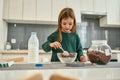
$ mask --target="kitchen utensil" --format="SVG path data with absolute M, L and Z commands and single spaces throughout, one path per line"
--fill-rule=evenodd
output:
M 61 47 L 60 49 L 64 52 L 62 53 L 68 55 L 70 54 Z

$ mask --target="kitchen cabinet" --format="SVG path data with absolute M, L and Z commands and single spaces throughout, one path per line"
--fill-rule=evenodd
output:
M 94 7 L 93 0 L 80 0 L 80 5 L 82 6 L 80 6 L 82 11 L 93 11 Z
M 57 23 L 59 14 L 61 10 L 65 7 L 66 7 L 66 0 L 52 0 L 52 21 L 56 23 Z
M 23 20 L 34 20 L 35 22 L 36 18 L 36 0 L 23 0 Z
M 120 1 L 118 0 L 107 0 L 106 9 L 107 7 L 107 16 L 100 19 L 100 26 L 103 27 L 120 27 Z
M 81 10 L 80 5 L 80 0 L 67 0 L 66 2 L 66 4 L 67 2 L 66 7 L 69 7 L 73 9 L 75 14 L 77 24 L 78 23 L 82 22 L 81 21 L 81 19 L 80 8 Z
M 3 19 L 12 20 L 22 20 L 22 8 L 23 4 L 22 6 L 22 0 L 4 0 L 4 9 L 3 14 L 4 12 L 3 17 Z
M 106 12 L 106 0 L 94 0 L 93 5 L 94 3 L 94 11 L 101 11 L 99 12 L 103 11 L 101 12 Z
M 103 27 L 107 26 L 116 27 L 120 26 L 120 5 L 119 7 L 120 1 L 118 0 L 73 0 L 75 1 L 71 0 L 48 0 L 50 1 L 44 0 L 4 0 L 3 18 L 6 22 L 19 23 L 39 23 L 37 24 L 45 23 L 49 24 L 48 22 L 52 23 L 53 24 L 57 24 L 59 14 L 61 10 L 65 7 L 70 7 L 74 9 L 75 14 L 77 22 L 78 23 L 82 22 L 81 21 L 81 16 L 80 12 L 83 11 L 94 11 L 107 12 L 107 16 L 100 19 L 100 26 Z
M 8 14 L 9 8 L 8 10 L 9 6 L 8 3 L 9 5 L 9 0 L 4 0 L 3 7 L 3 19 L 8 19 Z
M 51 21 L 51 0 L 47 1 L 48 0 L 4 0 L 4 10 L 3 14 L 4 12 L 3 18 L 6 22 L 17 23 L 37 23 L 42 22 L 46 23 L 44 22 L 48 23 L 45 21 Z
M 82 22 L 81 21 L 80 8 L 80 0 L 73 0 L 75 1 L 71 0 L 61 0 L 63 1 L 59 0 L 52 0 L 52 21 L 57 22 L 58 21 L 58 17 L 61 10 L 66 7 L 69 7 L 73 9 L 75 14 L 77 24 L 78 23 Z
M 74 0 L 62 0 L 64 1 L 58 0 L 48 0 L 50 1 L 44 0 L 6 0 L 4 1 L 5 5 L 4 10 L 4 14 L 3 18 L 8 22 L 13 22 L 28 23 L 46 23 L 44 22 L 48 23 L 48 22 L 57 24 L 59 14 L 62 9 L 66 7 L 70 7 L 73 8 L 75 13 L 77 22 L 79 23 L 81 21 L 80 8 L 80 1 L 78 0 L 72 1 Z
M 39 21 L 49 21 L 47 22 L 51 21 L 52 12 L 51 5 L 52 7 L 51 2 L 51 0 L 37 0 L 37 7 L 36 11 L 37 9 L 36 16 L 37 23 L 41 22 Z M 47 3 L 46 4 L 46 2 L 47 2 Z
M 52 1 L 50 0 L 49 1 L 45 0 L 4 0 L 4 10 L 3 14 L 4 12 L 3 19 L 6 20 L 8 22 L 18 22 L 23 23 L 27 22 L 26 23 L 30 22 L 34 23 L 32 22 L 37 22 L 37 23 L 45 21 L 51 21 L 52 19 L 51 20 L 52 12 Z M 53 14 L 54 16 L 58 16 L 55 14 L 57 13 Z
M 81 10 L 82 11 L 95 11 L 104 12 L 102 11 L 106 12 L 106 0 L 80 0 Z
M 7 8 L 7 6 L 4 6 L 3 2 L 4 2 L 4 0 L 0 0 L 0 50 L 4 50 L 5 47 L 6 38 L 7 38 L 7 23 L 5 21 L 3 21 L 3 11 L 4 11 L 3 6 L 4 8 Z M 5 15 L 7 15 L 6 13 Z M 0 56 L 2 56 L 0 55 Z M 7 1 L 6 1 L 7 2 Z M 5 18 L 5 17 L 4 17 Z M 1 57 L 0 58 L 1 58 Z

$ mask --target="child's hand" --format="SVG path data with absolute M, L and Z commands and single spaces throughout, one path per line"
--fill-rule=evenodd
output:
M 87 60 L 85 56 L 81 56 L 80 59 L 81 62 L 86 62 Z
M 61 42 L 56 41 L 52 43 L 50 43 L 50 47 L 57 49 L 57 48 L 61 48 L 63 46 L 59 43 Z

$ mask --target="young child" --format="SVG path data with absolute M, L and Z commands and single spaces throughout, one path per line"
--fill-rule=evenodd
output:
M 60 12 L 58 20 L 58 26 L 57 30 L 50 35 L 47 40 L 42 46 L 43 50 L 45 50 L 47 52 L 52 50 L 52 56 L 51 61 L 54 62 L 59 61 L 58 56 L 57 58 L 57 53 L 61 53 L 62 52 L 61 47 L 66 51 L 70 53 L 77 53 L 77 57 L 76 60 L 78 60 L 82 62 L 85 62 L 86 61 L 86 57 L 83 54 L 82 47 L 80 41 L 80 39 L 77 33 L 76 32 L 76 21 L 73 9 L 71 8 L 65 8 Z

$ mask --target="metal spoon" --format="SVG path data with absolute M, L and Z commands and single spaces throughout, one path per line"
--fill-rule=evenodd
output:
M 66 52 L 62 47 L 60 48 L 63 52 L 63 54 L 69 54 L 67 50 Z

